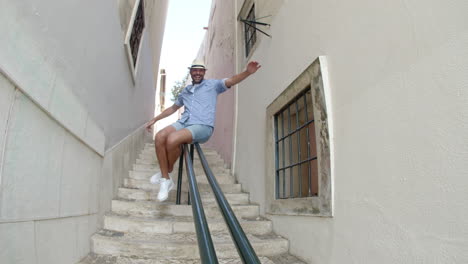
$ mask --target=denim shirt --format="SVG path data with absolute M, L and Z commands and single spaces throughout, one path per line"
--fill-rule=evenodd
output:
M 199 84 L 195 85 L 189 85 L 182 90 L 175 102 L 176 106 L 185 106 L 185 110 L 182 115 L 179 121 L 183 124 L 188 125 L 200 124 L 214 127 L 215 119 L 217 97 L 219 94 L 224 92 L 228 89 L 225 84 L 226 79 L 218 80 L 209 79 L 211 80 L 204 80 Z

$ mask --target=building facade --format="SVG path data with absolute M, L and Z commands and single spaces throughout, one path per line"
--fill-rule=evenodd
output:
M 209 20 L 209 26 L 199 50 L 197 57 L 204 60 L 207 68 L 205 78 L 210 79 L 218 79 L 232 77 L 235 73 L 235 64 L 232 63 L 235 57 L 235 45 L 236 41 L 235 26 L 237 22 L 232 14 L 235 5 L 234 1 L 212 1 L 212 5 Z M 229 90 L 218 96 L 216 119 L 216 125 L 212 136 L 209 141 L 204 144 L 208 147 L 215 148 L 225 162 L 226 166 L 230 166 L 232 161 L 235 113 L 235 90 Z
M 221 120 L 229 120 L 226 126 L 233 134 L 214 139 L 211 143 L 219 150 L 226 149 L 225 142 L 232 142 L 232 170 L 253 201 L 259 203 L 263 214 L 273 221 L 274 231 L 290 240 L 290 252 L 310 263 L 468 263 L 466 249 L 468 245 L 468 191 L 468 144 L 468 99 L 467 54 L 468 25 L 466 1 L 360 1 L 356 2 L 336 1 L 239 0 L 228 3 L 215 0 L 203 52 L 209 69 L 228 69 L 225 74 L 242 71 L 250 60 L 260 61 L 262 69 L 230 91 L 229 99 L 234 105 L 218 103 L 217 127 Z M 234 109 L 234 116 L 222 117 Z M 214 131 L 224 132 L 223 124 Z M 225 17 L 222 23 L 215 17 Z M 209 77 L 222 78 L 221 74 Z
M 0 27 L 3 35 L 0 44 L 0 254 L 0 263 L 76 263 L 90 252 L 90 236 L 101 227 L 103 214 L 110 209 L 111 202 L 142 145 L 152 138 L 144 130 L 144 124 L 154 115 L 156 82 L 168 1 L 143 0 L 139 1 L 129 0 L 97 2 L 83 1 L 2 1 L 0 3 Z

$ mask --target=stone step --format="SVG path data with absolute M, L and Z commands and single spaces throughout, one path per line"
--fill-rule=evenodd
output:
M 156 157 L 156 150 L 153 148 L 145 148 L 140 151 L 140 154 L 147 155 L 151 155 L 152 157 Z M 205 157 L 214 157 L 221 158 L 221 156 L 215 151 L 209 151 L 203 150 L 203 155 L 205 155 Z M 199 152 L 195 151 L 193 156 L 196 158 L 198 158 L 198 153 Z
M 94 253 L 99 254 L 126 256 L 128 257 L 137 256 L 140 258 L 157 258 L 162 256 L 180 259 L 198 259 L 199 255 L 196 234 L 191 233 L 169 234 L 158 234 L 124 233 L 107 230 L 103 230 L 91 236 L 92 246 Z M 285 239 L 275 235 L 256 235 L 246 234 L 253 248 L 259 256 L 271 256 L 288 253 L 289 242 Z M 237 250 L 233 243 L 229 233 L 224 233 L 212 232 L 211 236 L 216 249 L 216 253 L 219 258 L 234 258 L 239 257 Z
M 162 203 L 150 201 L 134 201 L 113 199 L 111 207 L 114 214 L 151 217 L 160 216 L 192 216 L 192 209 L 191 205 L 176 205 L 171 202 L 162 202 Z M 259 208 L 257 204 L 236 205 L 234 204 L 230 206 L 238 218 L 255 218 L 259 216 Z M 206 217 L 216 219 L 221 219 L 222 216 L 217 205 L 208 203 L 203 205 Z
M 128 178 L 124 178 L 124 188 L 128 188 L 159 191 L 160 184 L 152 184 L 146 180 L 139 180 Z M 225 193 L 237 193 L 241 192 L 241 184 L 227 184 L 219 183 L 221 190 Z M 199 184 L 197 181 L 197 185 L 200 192 L 206 192 L 211 191 L 211 187 L 209 184 L 201 182 Z M 183 192 L 188 190 L 188 185 L 183 183 L 182 188 Z M 173 190 L 176 191 L 176 185 Z M 176 181 L 173 182 L 177 185 Z
M 214 149 L 205 147 L 202 144 L 201 146 L 202 150 L 208 152 L 213 152 L 217 153 L 216 152 Z M 154 149 L 155 146 L 154 143 L 146 143 L 144 147 L 145 148 L 150 148 Z
M 220 156 L 212 154 L 208 155 L 205 156 L 205 157 L 210 164 L 212 163 L 216 163 L 224 166 L 224 161 Z M 156 162 L 157 160 L 157 158 L 155 154 L 147 153 L 140 153 L 138 157 L 139 159 L 146 160 L 150 160 Z M 201 163 L 200 159 L 197 153 L 194 156 L 195 163 Z M 176 164 L 178 164 L 179 160 L 178 158 L 175 163 Z
M 140 154 L 137 160 L 137 163 L 148 164 L 157 164 L 158 161 L 155 155 L 149 154 Z M 207 157 L 207 159 L 210 166 L 220 166 L 224 167 L 224 162 L 221 158 L 217 158 L 213 156 Z M 194 158 L 195 162 L 195 164 L 201 164 L 201 162 L 197 154 Z M 176 160 L 176 165 L 178 164 L 179 160 Z
M 129 171 L 129 176 L 130 178 L 139 179 L 148 179 L 153 175 L 155 174 L 155 171 L 145 170 L 133 170 Z M 235 179 L 234 178 L 231 174 L 224 172 L 222 173 L 216 173 L 215 176 L 217 179 L 221 177 L 231 178 Z M 199 170 L 195 170 L 195 174 L 197 177 L 201 176 L 206 177 L 204 171 Z M 179 176 L 178 175 L 178 167 L 176 170 L 175 168 L 171 174 L 172 178 L 174 179 Z M 185 179 L 186 177 L 186 170 L 183 170 L 183 175 Z
M 155 172 L 160 171 L 160 167 L 159 164 L 146 164 L 138 162 L 134 163 L 134 170 L 144 171 L 148 171 Z M 221 174 L 219 173 L 229 174 L 229 170 L 219 165 L 213 166 L 215 165 L 210 164 L 209 166 L 211 170 L 214 174 Z M 194 164 L 194 169 L 196 174 L 205 174 L 204 171 L 203 166 L 200 164 Z M 173 170 L 173 174 L 178 172 L 179 164 L 175 164 Z M 183 171 L 186 172 L 186 166 L 184 163 L 183 167 Z
M 150 200 L 155 201 L 158 193 L 157 191 L 149 191 L 138 189 L 122 188 L 118 188 L 118 198 L 128 200 L 146 201 Z M 225 193 L 224 195 L 230 204 L 249 204 L 249 194 L 245 193 Z M 214 196 L 212 192 L 201 192 L 200 194 L 202 198 L 203 203 L 215 203 L 216 201 Z M 171 191 L 169 195 L 168 202 L 176 202 L 176 191 Z M 181 194 L 181 203 L 187 203 L 188 192 L 184 190 Z
M 104 229 L 106 229 L 120 232 L 153 233 L 167 234 L 176 233 L 194 233 L 195 229 L 193 219 L 192 217 L 171 217 L 167 216 L 154 218 L 147 218 L 109 214 L 104 217 Z M 260 235 L 268 234 L 272 232 L 272 225 L 271 221 L 259 217 L 255 219 L 238 219 L 245 233 Z M 224 219 L 208 219 L 210 232 L 220 232 L 228 230 L 227 226 Z
M 211 156 L 220 157 L 218 153 L 216 151 L 203 149 L 203 153 L 208 159 L 208 156 Z M 154 154 L 155 156 L 155 148 L 153 147 L 146 147 L 140 152 L 143 154 Z M 194 156 L 198 156 L 198 153 L 195 149 L 194 154 Z
M 161 256 L 157 258 L 148 259 L 144 258 L 139 258 L 136 256 L 127 257 L 123 256 L 101 255 L 92 253 L 76 264 L 203 264 L 199 259 L 184 259 L 168 257 Z M 259 259 L 262 264 L 306 264 L 295 257 L 286 253 L 281 255 L 271 256 L 266 257 L 264 256 L 260 256 Z M 243 263 L 239 256 L 234 258 L 218 258 L 219 264 L 243 264 Z
M 135 164 L 152 165 L 159 168 L 159 164 L 157 160 L 153 159 L 145 158 L 140 158 L 136 160 Z M 211 169 L 219 167 L 220 168 L 225 169 L 224 162 L 220 160 L 218 161 L 208 160 L 208 164 Z M 196 159 L 195 158 L 195 162 L 192 164 L 196 167 L 202 168 L 202 165 L 200 161 Z M 174 167 L 178 167 L 179 163 L 179 161 L 176 161 L 175 165 L 174 163 Z M 183 167 L 185 167 L 185 161 L 184 162 Z
M 192 207 L 186 204 L 187 200 L 187 178 L 184 172 L 182 194 L 182 205 L 175 205 L 176 190 L 171 191 L 168 200 L 162 203 L 155 200 L 159 189 L 159 185 L 150 184 L 149 179 L 158 169 L 154 148 L 154 144 L 146 144 L 128 178 L 124 180 L 124 186 L 129 188 L 118 188 L 118 199 L 112 200 L 112 212 L 104 216 L 104 229 L 92 236 L 92 253 L 77 264 L 176 264 L 180 263 L 189 264 L 201 263 L 198 252 L 198 244 L 192 214 Z M 272 222 L 259 216 L 259 206 L 255 204 L 249 204 L 249 193 L 241 193 L 241 184 L 234 184 L 235 178 L 230 175 L 230 171 L 224 168 L 224 162 L 214 150 L 204 149 L 205 154 L 212 169 L 232 209 L 247 235 L 261 262 L 265 264 L 305 264 L 296 258 L 287 254 L 289 246 L 288 241 L 272 233 Z M 199 190 L 219 261 L 222 264 L 242 263 L 214 197 L 211 188 L 207 183 L 206 177 L 196 152 L 194 164 Z M 172 179 L 177 180 L 177 169 L 176 167 Z
M 206 157 L 207 160 L 211 167 L 211 164 L 222 166 L 224 167 L 224 162 L 220 157 L 212 155 Z M 144 153 L 140 154 L 138 158 L 142 160 L 151 161 L 153 161 L 155 164 L 157 161 L 157 159 L 155 154 L 142 154 Z M 196 156 L 195 154 L 194 158 L 196 165 L 197 163 L 201 164 L 200 160 L 197 154 Z M 179 160 L 177 160 L 175 164 L 176 165 L 178 165 Z
M 129 179 L 131 179 L 149 181 L 151 177 L 151 176 L 155 174 L 153 172 L 145 171 L 130 171 L 129 174 Z M 218 183 L 228 184 L 229 183 L 235 183 L 235 178 L 231 176 L 228 174 L 223 173 L 221 174 L 215 174 L 215 178 L 217 179 Z M 208 183 L 207 176 L 203 173 L 204 174 L 199 174 L 195 173 L 196 177 L 198 183 Z M 187 177 L 185 171 L 182 175 L 183 182 L 187 182 Z M 178 178 L 178 174 L 174 173 L 173 173 L 172 177 L 175 182 Z
M 147 171 L 155 173 L 160 170 L 159 165 L 155 164 L 141 164 L 135 163 L 133 166 L 133 170 L 136 171 Z M 210 166 L 211 171 L 215 174 L 219 174 L 224 173 L 229 174 L 229 170 L 222 167 L 221 166 L 213 167 Z M 202 166 L 198 164 L 199 165 L 195 164 L 194 169 L 196 175 L 201 174 L 205 175 L 204 174 L 204 170 Z M 173 173 L 178 171 L 178 164 L 174 166 L 174 168 Z M 185 164 L 184 163 L 183 170 L 186 170 Z

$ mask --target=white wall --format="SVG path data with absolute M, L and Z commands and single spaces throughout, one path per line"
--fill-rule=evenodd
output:
M 0 263 L 76 263 L 90 252 L 90 236 L 101 227 L 103 214 L 110 209 L 110 202 L 143 146 L 149 138 L 142 125 L 154 115 L 154 77 L 153 60 L 158 61 L 164 25 L 167 1 L 159 1 L 154 5 L 165 9 L 160 11 L 153 9 L 151 15 L 160 13 L 161 17 L 153 17 L 143 40 L 139 70 L 135 84 L 132 79 L 123 45 L 123 37 L 119 24 L 117 2 L 71 1 L 12 1 L 0 0 L 0 29 L 2 36 L 0 43 Z
M 0 238 L 0 263 L 74 263 L 89 252 L 89 237 L 98 227 L 98 183 L 101 172 L 102 157 L 72 134 L 41 109 L 2 75 L 0 73 L 0 92 L 2 100 L 2 127 L 0 139 L 2 156 L 0 170 Z
M 51 0 L 38 2 L 33 0 L 21 1 L 0 0 L 0 28 L 6 41 L 0 42 L 0 66 L 26 89 L 30 90 L 31 96 L 46 109 L 56 86 L 65 86 L 80 103 L 86 111 L 80 110 L 78 114 L 90 117 L 103 132 L 106 138 L 106 148 L 111 147 L 152 117 L 154 110 L 154 101 L 146 98 L 154 98 L 155 86 L 153 73 L 158 73 L 158 64 L 153 66 L 153 45 L 155 50 L 160 48 L 167 6 L 167 1 L 158 1 L 153 8 L 154 13 L 162 9 L 161 15 L 148 23 L 144 37 L 138 76 L 135 84 L 133 83 L 124 47 L 124 35 L 121 29 L 117 1 L 104 2 L 88 1 L 65 1 Z M 149 27 L 159 30 L 159 34 L 150 33 Z M 71 113 L 63 119 L 70 119 L 77 113 Z M 155 57 L 159 59 L 159 50 L 156 50 Z
M 68 130 L 27 96 L 0 73 L 0 238 L 0 263 L 58 263 L 76 263 L 90 252 L 90 236 L 101 227 L 104 213 L 110 211 L 111 203 L 123 181 L 144 145 L 151 137 L 142 126 L 101 156 Z
M 258 73 L 241 84 L 238 91 L 237 152 L 236 170 L 237 176 L 254 201 L 264 205 L 264 177 L 274 177 L 265 173 L 265 109 L 318 55 L 326 55 L 328 62 L 333 106 L 335 172 L 334 177 L 335 197 L 334 218 L 272 216 L 275 231 L 291 240 L 291 252 L 312 263 L 468 263 L 468 191 L 468 139 L 468 36 L 467 1 L 450 1 L 305 1 L 286 1 L 272 19 L 271 38 L 261 37 L 260 42 L 252 57 L 263 65 Z M 239 56 L 240 68 L 244 67 L 244 58 Z M 239 45 L 238 52 L 242 54 L 243 45 Z

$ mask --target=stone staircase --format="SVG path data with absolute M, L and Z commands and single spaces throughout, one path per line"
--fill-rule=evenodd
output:
M 149 179 L 158 169 L 153 144 L 146 145 L 129 176 L 124 182 L 124 186 L 119 189 L 117 198 L 112 201 L 112 211 L 104 216 L 104 229 L 93 235 L 91 239 L 92 247 L 92 252 L 78 264 L 98 264 L 102 263 L 137 264 L 200 263 L 197 241 L 192 215 L 191 206 L 187 205 L 188 189 L 187 179 L 184 168 L 182 195 L 182 205 L 175 205 L 176 190 L 171 191 L 169 199 L 162 203 L 155 200 L 160 186 L 149 184 Z M 300 260 L 288 254 L 289 245 L 288 241 L 272 232 L 272 222 L 259 216 L 259 206 L 249 202 L 249 194 L 241 192 L 241 184 L 236 184 L 235 180 L 224 166 L 222 159 L 213 150 L 203 149 L 209 164 L 238 219 L 262 263 L 285 263 L 304 264 Z M 208 183 L 197 154 L 195 153 L 194 169 L 205 212 L 216 251 L 220 263 L 242 263 L 237 252 Z M 177 176 L 174 172 L 173 181 L 177 181 Z M 177 162 L 173 172 L 178 171 Z

